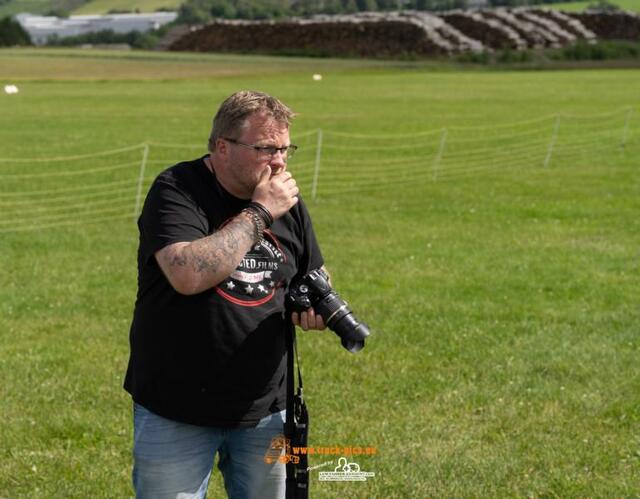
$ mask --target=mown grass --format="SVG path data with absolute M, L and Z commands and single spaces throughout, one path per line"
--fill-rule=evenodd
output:
M 315 61 L 268 58 L 185 56 L 189 63 L 243 69 L 242 73 L 177 74 L 180 61 L 142 54 L 93 60 L 70 50 L 56 57 L 1 51 L 0 77 L 20 86 L 19 95 L 0 95 L 0 158 L 42 158 L 91 153 L 141 143 L 203 144 L 202 150 L 151 147 L 145 183 L 171 162 L 203 153 L 211 117 L 223 97 L 240 88 L 258 88 L 278 95 L 300 113 L 292 135 L 321 128 L 325 133 L 317 201 L 308 199 L 316 135 L 300 136 L 301 152 L 291 167 L 301 181 L 335 286 L 375 332 L 364 351 L 355 357 L 343 351 L 333 334 L 301 334 L 301 354 L 312 420 L 311 443 L 318 446 L 376 446 L 378 455 L 356 459 L 362 469 L 377 474 L 365 483 L 320 483 L 312 473 L 313 497 L 638 497 L 640 493 L 640 381 L 638 329 L 640 292 L 638 284 L 640 119 L 637 70 L 556 72 L 432 72 L 421 66 L 366 67 L 325 60 L 320 83 L 310 79 Z M 137 234 L 130 203 L 123 205 L 123 218 L 99 223 L 0 233 L 0 439 L 0 497 L 130 497 L 130 401 L 121 387 L 128 351 L 127 334 L 135 295 Z M 37 206 L 15 211 L 9 193 L 52 187 L 81 187 L 112 179 L 100 173 L 63 177 L 5 177 L 87 169 L 141 159 L 140 150 L 105 157 L 57 162 L 0 163 L 2 228 L 19 228 Z M 563 118 L 550 165 L 542 167 L 547 144 L 534 148 L 535 162 L 524 164 L 517 141 L 506 137 L 520 127 L 502 125 L 554 115 L 593 115 L 629 108 L 635 112 L 585 120 Z M 416 139 L 415 133 L 445 127 L 451 131 L 437 177 L 414 175 L 432 166 L 441 134 Z M 515 164 L 489 169 L 487 158 L 512 151 Z M 397 162 L 425 154 L 425 166 L 398 170 Z M 100 61 L 111 66 L 108 79 L 89 80 Z M 209 494 L 219 498 L 222 484 L 216 474 Z M 87 219 L 81 209 L 67 210 L 68 220 Z M 138 166 L 116 174 L 137 181 Z M 40 61 L 41 74 L 23 72 L 32 61 Z M 148 73 L 141 78 L 133 63 L 148 64 Z M 620 147 L 625 117 L 629 124 L 625 147 Z M 330 132 L 361 134 L 370 138 L 332 136 Z M 312 466 L 339 456 L 315 456 Z M 540 133 L 551 138 L 554 120 Z M 396 174 L 406 176 L 408 183 L 394 184 Z
M 414 68 L 416 63 L 350 59 L 317 59 L 242 55 L 214 54 L 104 50 L 56 48 L 16 48 L 0 50 L 0 77 L 8 81 L 45 80 L 101 81 L 108 80 L 176 80 L 247 76 L 277 74 L 302 74 L 310 78 L 313 73 L 328 69 L 339 72 L 357 69 L 396 68 Z M 446 69 L 451 67 L 442 61 L 425 61 L 420 63 L 428 68 Z

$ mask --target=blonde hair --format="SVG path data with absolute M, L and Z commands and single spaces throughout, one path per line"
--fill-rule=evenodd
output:
M 279 123 L 289 125 L 291 120 L 295 117 L 295 113 L 278 99 L 265 93 L 253 91 L 240 91 L 233 94 L 222 103 L 214 118 L 208 144 L 208 151 L 214 152 L 217 139 L 228 137 L 233 138 L 246 127 L 248 118 L 255 113 L 262 113 L 272 118 Z

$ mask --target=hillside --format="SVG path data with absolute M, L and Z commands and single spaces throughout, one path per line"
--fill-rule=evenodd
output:
M 177 9 L 183 1 L 179 0 L 46 0 L 0 0 L 0 17 L 25 12 L 36 14 L 46 14 L 51 12 L 64 13 L 75 15 L 88 14 L 104 14 L 110 11 L 130 11 L 151 12 L 161 9 Z M 547 5 L 547 7 L 562 10 L 575 12 L 584 10 L 592 2 L 588 1 L 578 1 Z M 625 10 L 640 12 L 640 2 L 636 0 L 609 0 L 609 2 L 616 5 Z
M 56 13 L 60 15 L 105 14 L 111 11 L 129 11 L 152 12 L 161 9 L 177 10 L 183 0 L 63 0 L 11 0 L 4 2 L 0 1 L 0 17 L 26 12 L 34 14 L 43 14 Z
M 547 5 L 546 7 L 571 12 L 579 12 L 584 10 L 593 2 L 589 1 L 579 1 L 575 2 L 565 2 Z M 637 12 L 640 12 L 640 2 L 637 0 L 608 0 L 609 3 L 617 5 L 620 9 Z
M 3 2 L 0 0 L 0 17 L 26 12 L 37 14 L 45 14 L 53 12 L 62 13 L 71 12 L 82 4 L 85 0 L 8 0 Z
M 141 12 L 153 12 L 159 10 L 177 10 L 182 2 L 182 0 L 91 0 L 73 11 L 73 15 L 90 14 L 105 14 L 111 11 L 119 10 L 122 11 L 133 11 L 137 10 Z

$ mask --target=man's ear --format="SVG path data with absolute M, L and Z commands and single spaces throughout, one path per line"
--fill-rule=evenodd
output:
M 227 141 L 223 140 L 222 138 L 218 138 L 217 140 L 216 138 L 215 148 L 215 152 L 222 155 L 227 155 L 229 150 Z

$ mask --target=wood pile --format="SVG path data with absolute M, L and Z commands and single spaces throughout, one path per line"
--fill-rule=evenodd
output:
M 527 47 L 526 40 L 521 37 L 513 28 L 501 21 L 484 16 L 479 12 L 459 10 L 447 12 L 440 15 L 444 20 L 468 36 L 481 42 L 483 46 L 498 49 L 523 49 Z
M 549 19 L 568 32 L 574 35 L 578 39 L 582 39 L 590 41 L 594 41 L 598 38 L 595 33 L 587 28 L 579 19 L 560 11 L 551 9 L 536 10 L 536 14 L 542 17 Z
M 565 13 L 546 9 L 500 8 L 495 10 L 449 11 L 436 14 L 416 11 L 392 12 L 374 12 L 333 16 L 315 16 L 311 18 L 294 18 L 282 21 L 259 21 L 219 20 L 206 26 L 191 29 L 169 45 L 169 50 L 209 52 L 237 52 L 340 56 L 379 57 L 418 56 L 501 49 L 521 50 L 526 48 L 559 47 L 581 40 L 612 39 L 640 40 L 640 16 L 630 13 Z
M 249 24 L 230 21 L 219 21 L 186 35 L 171 45 L 170 50 L 181 50 L 213 52 L 248 52 L 323 55 L 357 56 L 364 57 L 391 57 L 409 53 L 424 55 L 448 51 L 431 38 L 424 36 L 424 31 L 418 26 L 397 21 L 363 21 L 356 23 L 339 22 L 305 23 L 253 23 Z
M 525 42 L 527 47 L 534 48 L 549 47 L 552 43 L 544 33 L 537 29 L 536 25 L 526 20 L 520 18 L 511 11 L 502 8 L 500 9 L 481 11 L 482 16 L 488 19 L 493 19 L 513 29 Z
M 536 31 L 543 35 L 548 42 L 549 40 L 549 46 L 556 48 L 575 42 L 578 37 L 567 31 L 555 21 L 539 14 L 526 9 L 518 9 L 514 11 L 514 15 L 525 21 L 530 23 L 535 27 Z
M 588 29 L 595 33 L 598 38 L 607 39 L 630 40 L 636 41 L 640 40 L 640 15 L 625 11 L 604 14 L 591 12 L 572 14 L 572 16 L 583 24 Z

